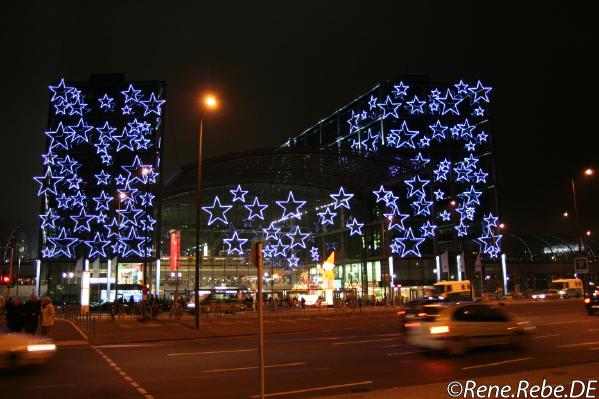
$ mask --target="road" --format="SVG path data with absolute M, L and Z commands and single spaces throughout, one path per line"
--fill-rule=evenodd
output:
M 296 324 L 296 331 L 311 329 L 303 332 L 270 334 L 265 337 L 266 359 L 266 391 L 269 397 L 302 398 L 370 391 L 386 388 L 520 372 L 525 376 L 527 371 L 599 361 L 599 317 L 587 317 L 580 300 L 561 300 L 552 302 L 508 304 L 506 310 L 516 317 L 532 321 L 538 328 L 529 347 L 522 350 L 496 348 L 474 351 L 456 359 L 428 353 L 405 344 L 404 337 L 398 330 L 395 317 L 389 314 L 351 315 L 334 315 L 287 321 Z M 0 377 L 3 392 L 10 393 L 10 398 L 144 398 L 249 398 L 257 393 L 257 337 L 237 337 L 99 345 L 63 346 L 51 364 L 35 370 Z M 330 318 L 336 318 L 339 326 L 331 328 Z M 326 323 L 327 328 L 319 329 L 319 323 Z

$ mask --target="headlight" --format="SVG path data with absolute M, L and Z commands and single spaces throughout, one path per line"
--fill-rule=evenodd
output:
M 188 303 L 187 306 L 189 308 L 195 308 L 195 303 Z
M 538 297 L 535 293 L 533 296 L 532 294 L 532 298 L 535 299 Z
M 585 304 L 589 304 L 590 302 L 590 298 L 585 298 L 584 301 Z
M 56 349 L 56 345 L 54 344 L 31 344 L 33 345 L 28 345 L 27 348 L 28 352 L 51 351 L 57 350 Z
M 567 293 L 563 290 L 560 290 L 559 293 L 560 295 L 564 295 Z
M 546 295 L 545 294 L 541 294 L 539 297 L 542 299 L 545 299 Z
M 449 333 L 449 326 L 437 326 L 433 327 L 429 327 L 431 328 L 429 329 L 431 334 L 438 334 Z

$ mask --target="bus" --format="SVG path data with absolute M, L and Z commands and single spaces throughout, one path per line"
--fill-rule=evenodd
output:
M 561 279 L 556 279 L 552 280 L 551 288 L 558 290 L 561 297 L 564 298 L 580 298 L 583 294 L 583 285 L 581 279 L 575 278 L 567 279 L 566 277 Z

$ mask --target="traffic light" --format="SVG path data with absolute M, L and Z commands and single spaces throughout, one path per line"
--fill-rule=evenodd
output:
M 6 274 L 6 272 L 2 272 L 1 276 L 0 277 L 0 285 L 10 285 L 11 281 L 11 277 Z

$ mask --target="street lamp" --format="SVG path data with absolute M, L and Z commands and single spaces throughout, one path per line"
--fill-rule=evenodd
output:
M 571 183 L 573 198 L 573 202 L 575 214 L 575 221 L 576 233 L 578 240 L 578 250 L 579 254 L 582 253 L 582 237 L 579 223 L 579 219 L 577 201 L 575 183 L 574 177 L 571 178 Z M 583 174 L 589 177 L 594 175 L 594 169 L 588 168 L 584 170 Z M 566 216 L 566 213 L 563 214 Z
M 215 111 L 218 107 L 218 100 L 213 94 L 206 94 L 201 101 L 200 121 L 198 135 L 198 156 L 197 176 L 196 199 L 196 238 L 195 242 L 196 246 L 195 251 L 195 275 L 194 292 L 195 314 L 195 329 L 199 331 L 200 319 L 199 282 L 200 275 L 201 259 L 202 254 L 200 250 L 200 237 L 201 215 L 202 187 L 202 153 L 203 131 L 203 119 L 205 111 Z
M 145 210 L 145 214 L 144 237 L 144 258 L 143 273 L 144 285 L 149 292 L 150 287 L 149 280 L 147 260 L 147 256 L 148 250 L 147 251 L 148 239 L 148 210 L 146 206 Z M 143 177 L 143 181 L 147 190 L 148 176 L 149 172 L 150 174 L 150 169 L 147 167 L 141 167 L 141 173 Z

